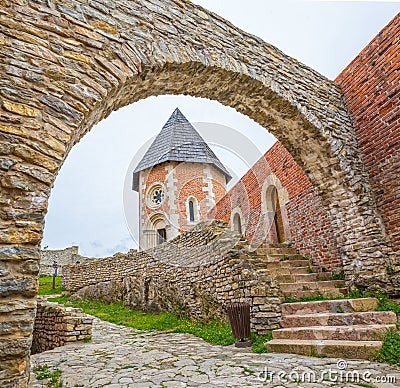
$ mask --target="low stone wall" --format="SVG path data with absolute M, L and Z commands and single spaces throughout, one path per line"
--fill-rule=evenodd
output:
M 205 321 L 216 318 L 226 320 L 226 303 L 243 301 L 250 304 L 252 330 L 263 333 L 277 326 L 279 321 L 281 297 L 279 287 L 272 277 L 259 274 L 254 265 L 258 258 L 245 241 L 241 240 L 238 234 L 228 229 L 225 223 L 213 221 L 200 224 L 189 232 L 182 234 L 175 239 L 146 252 L 133 252 L 78 265 L 71 265 L 64 268 L 63 285 L 68 291 L 75 292 L 77 298 L 83 297 L 109 302 L 121 301 L 129 308 L 151 311 L 165 311 L 182 312 L 193 318 Z
M 34 326 L 33 337 L 31 352 L 33 354 L 53 349 L 69 342 L 80 341 L 91 338 L 92 330 L 92 324 L 93 318 L 83 313 L 81 309 L 65 307 L 55 303 L 51 303 L 43 299 L 39 299 L 37 303 L 37 309 Z
M 53 262 L 56 261 L 58 265 L 58 275 L 62 275 L 63 270 L 63 266 L 73 264 L 78 262 L 82 263 L 94 259 L 83 257 L 78 254 L 78 246 L 74 246 L 59 250 L 41 250 L 40 269 L 40 276 L 52 276 L 54 273 Z

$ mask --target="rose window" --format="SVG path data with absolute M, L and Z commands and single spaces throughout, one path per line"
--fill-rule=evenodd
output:
M 161 185 L 157 185 L 149 190 L 147 201 L 149 206 L 155 208 L 155 207 L 159 207 L 163 202 L 165 198 L 165 193 L 164 189 Z

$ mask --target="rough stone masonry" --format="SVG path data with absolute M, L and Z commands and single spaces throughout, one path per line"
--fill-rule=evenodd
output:
M 200 223 L 190 231 L 182 234 L 170 241 L 149 250 L 140 252 L 132 251 L 127 254 L 117 254 L 112 257 L 95 260 L 82 264 L 65 266 L 62 282 L 64 287 L 73 294 L 72 298 L 88 298 L 109 303 L 122 301 L 125 306 L 133 309 L 147 311 L 168 311 L 184 314 L 198 320 L 207 321 L 214 319 L 227 320 L 226 304 L 234 302 L 247 302 L 251 308 L 251 325 L 253 330 L 262 335 L 277 327 L 281 316 L 280 305 L 283 301 L 283 295 L 276 280 L 270 275 L 262 274 L 255 264 L 258 260 L 255 248 L 250 246 L 238 233 L 230 230 L 225 222 L 205 221 Z
M 3 387 L 26 385 L 36 303 L 39 249 L 50 190 L 57 174 L 71 148 L 98 122 L 119 108 L 152 95 L 169 94 L 186 94 L 216 100 L 249 116 L 276 136 L 291 153 L 320 193 L 334 223 L 348 281 L 365 285 L 378 284 L 391 288 L 386 271 L 387 263 L 382 223 L 378 215 L 352 125 L 339 86 L 263 41 L 238 29 L 227 21 L 185 0 L 97 0 L 0 0 L 0 205 L 0 313 L 0 382 Z

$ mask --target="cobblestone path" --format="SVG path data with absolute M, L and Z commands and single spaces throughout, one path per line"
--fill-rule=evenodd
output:
M 279 354 L 255 354 L 248 350 L 240 350 L 233 347 L 212 346 L 202 340 L 188 334 L 145 333 L 95 319 L 93 329 L 93 340 L 89 343 L 75 343 L 36 355 L 31 358 L 32 367 L 46 364 L 52 369 L 61 369 L 65 387 L 169 387 L 272 387 L 312 388 L 329 387 L 377 387 L 381 388 L 400 387 L 400 369 L 381 364 L 364 361 L 348 361 L 324 358 L 313 358 L 300 356 Z M 30 387 L 42 387 L 43 382 L 35 380 L 35 376 L 32 372 Z M 353 383 L 346 381 L 346 377 L 352 379 Z M 382 381 L 392 380 L 392 383 L 382 383 Z

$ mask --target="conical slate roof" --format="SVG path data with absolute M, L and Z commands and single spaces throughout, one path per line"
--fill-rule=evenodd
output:
M 171 116 L 153 142 L 134 171 L 133 176 L 133 190 L 138 191 L 139 177 L 140 171 L 146 170 L 164 162 L 169 161 L 200 163 L 212 164 L 225 175 L 227 182 L 232 178 L 228 171 L 193 126 L 189 122 L 177 107 Z

